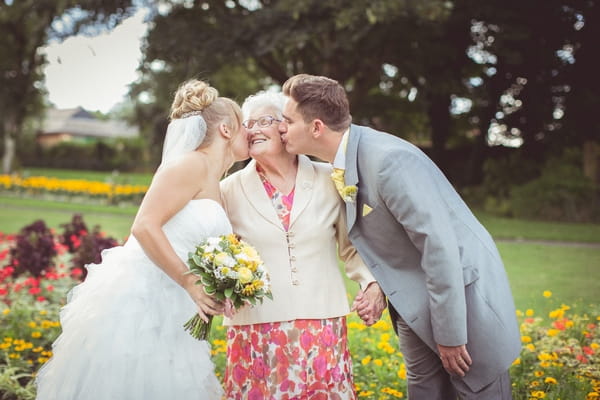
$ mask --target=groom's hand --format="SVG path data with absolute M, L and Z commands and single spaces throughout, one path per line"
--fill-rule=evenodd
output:
M 367 326 L 372 325 L 380 319 L 384 309 L 387 307 L 386 297 L 380 287 L 376 282 L 371 282 L 365 290 L 359 290 L 356 297 L 353 302 L 351 311 L 356 311 L 359 316 Z
M 439 344 L 437 345 L 441 361 L 446 371 L 452 375 L 457 375 L 463 377 L 469 371 L 469 367 L 472 363 L 471 358 L 466 348 L 466 345 L 456 346 L 444 346 Z

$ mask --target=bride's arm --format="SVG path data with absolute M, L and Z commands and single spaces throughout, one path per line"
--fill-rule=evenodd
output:
M 195 275 L 187 274 L 188 268 L 175 252 L 162 229 L 163 225 L 180 210 L 199 192 L 203 165 L 192 158 L 186 157 L 185 159 L 165 167 L 157 172 L 141 204 L 132 226 L 131 232 L 140 244 L 149 258 L 170 277 L 187 291 L 199 308 L 199 315 L 207 321 L 207 314 L 215 315 L 223 312 L 223 304 L 217 301 L 205 293 L 202 286 L 194 283 L 199 279 Z

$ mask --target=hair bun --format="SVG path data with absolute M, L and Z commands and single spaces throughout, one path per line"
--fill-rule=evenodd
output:
M 181 118 L 185 114 L 196 111 L 202 111 L 211 105 L 218 97 L 218 91 L 207 83 L 199 80 L 194 79 L 185 82 L 179 87 L 176 93 L 171 107 L 170 118 L 175 119 Z

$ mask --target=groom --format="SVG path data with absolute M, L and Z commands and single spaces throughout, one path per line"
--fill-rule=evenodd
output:
M 397 137 L 365 127 L 352 124 L 345 90 L 335 81 L 326 77 L 301 74 L 290 78 L 282 88 L 288 99 L 279 129 L 287 152 L 309 154 L 332 163 L 334 168 L 345 169 L 344 182 L 339 188 L 346 203 L 349 237 L 385 293 L 408 371 L 408 397 L 413 400 L 460 400 L 512 399 L 508 369 L 520 353 L 520 336 L 510 287 L 500 256 L 492 239 L 434 163 L 415 146 Z M 364 293 L 376 299 L 378 319 L 386 301 L 373 293 Z

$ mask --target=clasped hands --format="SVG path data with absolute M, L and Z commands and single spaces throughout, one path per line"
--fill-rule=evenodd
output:
M 358 315 L 363 321 L 366 326 L 371 326 L 380 319 L 384 309 L 387 307 L 387 302 L 384 294 L 377 282 L 372 282 L 363 290 L 359 290 L 352 304 L 351 311 L 356 311 Z

